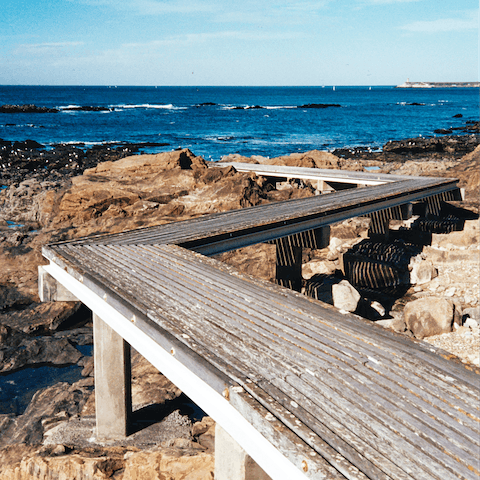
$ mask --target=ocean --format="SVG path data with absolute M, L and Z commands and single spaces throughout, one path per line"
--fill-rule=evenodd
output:
M 479 121 L 479 92 L 476 88 L 397 89 L 392 86 L 352 87 L 347 86 L 291 87 L 194 87 L 58 86 L 0 86 L 0 104 L 30 104 L 57 109 L 58 113 L 0 113 L 0 139 L 12 141 L 34 140 L 49 147 L 62 143 L 91 145 L 109 143 L 114 145 L 121 143 L 142 144 L 141 150 L 148 153 L 187 148 L 209 160 L 219 160 L 222 156 L 235 153 L 247 156 L 258 155 L 272 157 L 316 149 L 332 151 L 338 148 L 363 147 L 378 151 L 387 141 L 422 136 L 435 136 L 435 130 L 462 127 L 467 120 Z M 105 107 L 99 111 L 78 110 L 78 107 Z

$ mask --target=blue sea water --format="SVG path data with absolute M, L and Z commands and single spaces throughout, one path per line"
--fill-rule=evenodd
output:
M 186 87 L 0 86 L 0 104 L 34 104 L 40 107 L 53 107 L 59 109 L 60 113 L 34 113 L 0 114 L 0 138 L 11 141 L 32 139 L 49 146 L 59 143 L 83 143 L 87 145 L 122 142 L 135 143 L 164 143 L 168 145 L 143 148 L 148 152 L 166 151 L 176 148 L 189 148 L 196 154 L 215 161 L 228 154 L 275 156 L 316 149 L 329 150 L 362 146 L 379 150 L 387 141 L 420 136 L 435 136 L 434 129 L 463 126 L 467 120 L 479 120 L 479 92 L 477 88 L 415 89 L 398 89 L 386 86 L 376 87 Z M 72 106 L 94 106 L 109 107 L 111 111 L 94 112 L 67 110 Z M 315 108 L 300 108 L 309 104 L 337 104 L 341 107 Z M 460 113 L 463 118 L 452 118 Z
M 23 414 L 35 393 L 40 389 L 52 386 L 59 382 L 67 382 L 72 384 L 82 378 L 81 374 L 82 368 L 74 364 L 73 366 L 59 367 L 46 366 L 26 368 L 10 374 L 4 375 L 0 375 L 0 414 L 13 414 L 18 415 Z

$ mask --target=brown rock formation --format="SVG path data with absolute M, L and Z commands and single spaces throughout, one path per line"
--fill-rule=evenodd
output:
M 297 167 L 330 169 L 345 169 L 357 171 L 363 171 L 363 167 L 360 163 L 350 159 L 348 160 L 340 158 L 329 152 L 316 150 L 312 150 L 304 153 L 294 153 L 289 155 L 272 158 L 258 156 L 246 157 L 236 154 L 229 155 L 222 158 L 221 162 L 238 162 L 260 164 L 279 165 Z
M 99 164 L 77 177 L 44 181 L 34 178 L 19 183 L 0 194 L 0 220 L 15 220 L 27 226 L 11 230 L 0 222 L 0 352 L 0 369 L 6 369 L 9 362 L 28 365 L 47 360 L 49 348 L 59 345 L 78 359 L 74 346 L 89 343 L 84 331 L 62 331 L 79 312 L 78 305 L 66 303 L 40 304 L 37 293 L 37 265 L 42 263 L 41 246 L 52 241 L 105 232 L 112 233 L 143 226 L 156 225 L 212 213 L 315 194 L 309 185 L 286 184 L 281 190 L 255 175 L 241 174 L 231 167 L 208 169 L 204 160 L 187 149 L 163 154 L 135 156 Z M 61 383 L 38 392 L 23 415 L 0 415 L 0 480 L 47 479 L 163 479 L 201 480 L 213 478 L 214 421 L 207 418 L 188 427 L 189 435 L 152 446 L 152 438 L 141 445 L 102 446 L 90 444 L 86 435 L 82 447 L 61 437 L 81 425 L 92 432 L 94 410 L 93 363 L 90 357 L 81 356 L 77 363 L 83 367 L 83 379 L 73 385 Z M 327 152 L 314 151 L 271 159 L 228 156 L 224 161 L 242 161 L 308 167 L 362 170 L 364 165 L 374 164 L 383 170 L 405 174 L 438 174 L 459 177 L 470 198 L 478 197 L 479 148 L 462 159 L 442 160 L 436 152 L 434 163 L 424 159 L 407 162 L 339 158 Z M 452 283 L 455 262 L 460 261 L 470 268 L 461 274 L 471 282 L 467 290 L 455 282 L 455 287 L 463 296 L 463 304 L 474 308 L 478 303 L 478 292 L 474 293 L 472 258 L 478 254 L 478 226 L 472 224 L 465 230 L 434 239 L 440 248 L 427 247 L 427 259 L 436 266 L 440 263 L 440 276 L 415 288 L 423 289 L 416 294 L 440 295 L 440 282 Z M 175 413 L 182 393 L 146 361 L 133 353 L 133 405 L 137 412 Z M 273 245 L 259 245 L 222 255 L 221 259 L 248 273 L 273 280 L 275 251 Z M 341 246 L 332 241 L 332 246 L 316 253 L 305 252 L 305 262 L 312 258 L 316 265 L 304 268 L 312 273 L 333 273 L 340 268 Z M 366 235 L 369 221 L 354 219 L 332 228 L 332 236 L 342 244 L 353 245 Z M 30 352 L 28 359 L 11 349 L 21 344 Z M 87 318 L 75 322 L 85 326 Z M 449 246 L 452 242 L 461 246 L 454 248 Z M 47 347 L 47 336 L 53 340 Z

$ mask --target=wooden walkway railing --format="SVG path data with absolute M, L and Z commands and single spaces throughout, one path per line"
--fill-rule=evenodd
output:
M 171 380 L 217 422 L 216 461 L 216 480 L 257 478 L 290 479 L 477 479 L 479 474 L 480 425 L 479 372 L 468 368 L 431 346 L 404 337 L 282 287 L 239 273 L 234 269 L 197 252 L 212 253 L 319 228 L 360 209 L 365 213 L 422 197 L 420 184 L 404 180 L 391 184 L 354 190 L 355 199 L 332 194 L 220 214 L 116 235 L 94 237 L 45 246 L 43 252 L 51 264 L 41 269 L 40 293 L 43 300 L 78 299 L 94 311 L 97 436 L 112 437 L 128 434 L 130 405 L 128 342 Z M 456 190 L 453 180 L 425 179 L 423 196 L 440 195 Z M 242 473 L 229 471 L 229 456 L 249 454 L 264 472 L 254 464 Z M 238 448 L 224 446 L 231 440 Z

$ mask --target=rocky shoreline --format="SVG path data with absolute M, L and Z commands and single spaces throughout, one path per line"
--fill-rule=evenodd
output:
M 0 250 L 0 393 L 0 480 L 36 478 L 115 479 L 212 479 L 214 422 L 194 409 L 177 388 L 137 354 L 133 355 L 133 400 L 138 431 L 125 442 L 103 444 L 94 440 L 94 402 L 91 317 L 87 310 L 76 303 L 40 303 L 37 292 L 37 266 L 46 263 L 40 252 L 45 243 L 104 232 L 115 232 L 270 202 L 315 195 L 315 188 L 307 182 L 290 182 L 274 185 L 255 175 L 237 173 L 232 167 L 208 169 L 205 161 L 186 149 L 154 155 L 137 155 L 138 145 L 101 146 L 92 148 L 64 145 L 48 150 L 32 141 L 10 142 L 0 141 Z M 222 160 L 310 167 L 376 171 L 384 173 L 458 177 L 467 199 L 449 206 L 449 215 L 462 216 L 462 228 L 446 233 L 430 233 L 428 242 L 417 247 L 403 267 L 408 276 L 403 293 L 388 304 L 382 297 L 368 298 L 367 292 L 349 282 L 345 262 L 368 243 L 368 219 L 353 219 L 332 227 L 330 245 L 325 249 L 305 252 L 303 269 L 304 291 L 331 303 L 338 302 L 337 285 L 348 283 L 347 300 L 358 298 L 350 309 L 382 326 L 412 337 L 412 341 L 428 341 L 478 373 L 480 337 L 478 325 L 480 321 L 479 287 L 480 267 L 479 232 L 480 141 L 477 125 L 467 124 L 465 134 L 389 142 L 380 153 L 360 149 L 329 152 L 313 151 L 276 158 L 229 156 Z M 53 383 L 33 393 L 24 408 L 16 399 L 2 397 L 3 385 L 14 381 L 16 373 L 43 368 L 72 369 L 72 380 Z M 272 245 L 260 245 L 222 255 L 220 259 L 247 273 L 274 281 L 274 254 Z M 422 321 L 415 312 L 432 310 L 432 301 L 439 309 L 434 321 Z M 392 221 L 392 238 L 413 225 Z

